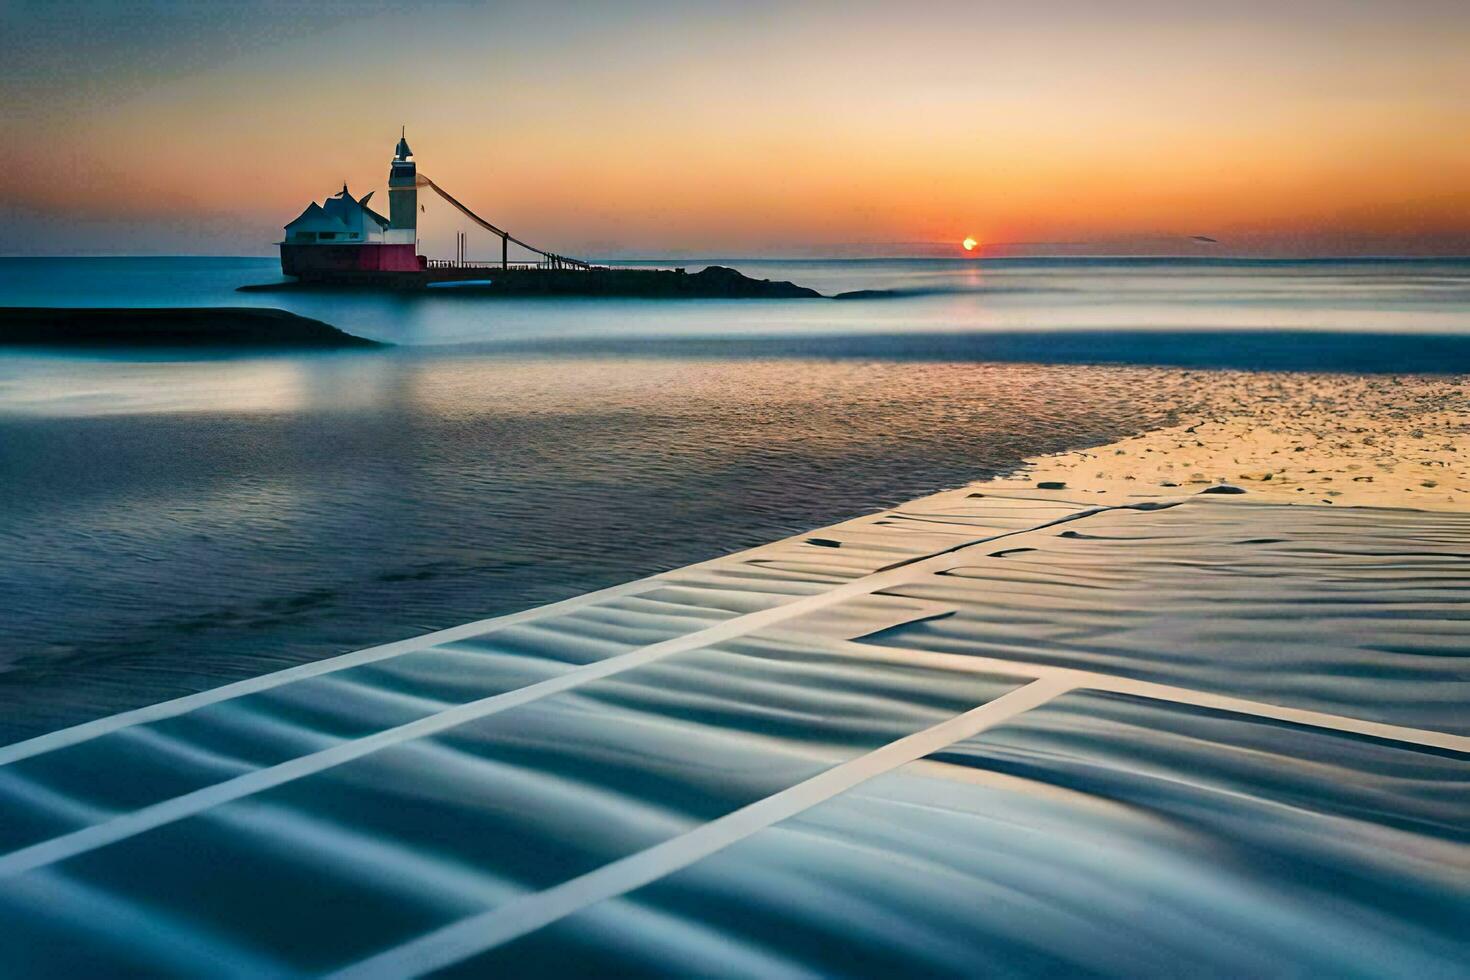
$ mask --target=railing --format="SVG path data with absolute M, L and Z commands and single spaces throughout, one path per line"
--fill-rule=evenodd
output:
M 501 263 L 492 261 L 485 262 L 451 259 L 426 259 L 426 268 L 430 270 L 477 270 L 490 271 L 513 270 L 545 270 L 588 271 L 608 268 L 604 266 L 594 266 L 579 262 L 572 264 L 564 259 L 553 258 L 534 263 L 520 262 Z
M 428 259 L 426 269 L 442 269 L 497 270 L 525 270 L 543 268 L 541 263 L 511 263 L 462 261 L 450 259 Z
M 564 270 L 588 270 L 592 268 L 589 263 L 536 248 L 482 218 L 445 191 L 423 173 L 417 173 L 415 186 L 428 186 L 448 203 L 476 224 L 501 238 L 502 248 L 502 269 L 509 267 L 507 256 L 509 246 L 512 242 L 531 252 L 543 256 L 543 261 L 537 264 L 534 268 Z M 465 234 L 460 231 L 457 235 L 458 264 L 452 267 L 464 267 Z

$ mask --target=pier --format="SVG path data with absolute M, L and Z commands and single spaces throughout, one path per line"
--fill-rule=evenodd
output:
M 597 265 L 535 246 L 475 212 L 418 169 L 405 137 L 400 139 L 390 166 L 389 187 L 390 215 L 385 217 L 369 207 L 372 192 L 358 199 L 346 187 L 320 205 L 313 203 L 285 228 L 286 235 L 280 246 L 283 273 L 302 286 L 416 290 L 443 283 L 471 282 L 473 291 L 492 294 L 696 298 L 817 298 L 819 292 L 787 282 L 751 279 L 734 270 L 713 265 L 691 275 L 682 268 L 626 268 Z M 456 232 L 454 258 L 437 259 L 418 254 L 419 190 L 435 193 L 470 222 L 500 239 L 500 262 L 470 261 L 465 231 Z M 512 262 L 511 245 L 533 256 Z M 280 284 L 241 287 L 243 291 L 276 290 Z
M 498 273 L 589 272 L 595 268 L 591 263 L 538 248 L 479 215 L 419 170 L 405 135 L 398 142 L 391 162 L 388 182 L 389 216 L 385 216 L 370 208 L 371 192 L 358 199 L 344 184 L 340 192 L 319 205 L 314 202 L 284 228 L 285 238 L 280 244 L 283 273 L 302 282 L 360 285 L 392 284 L 411 288 L 438 281 L 449 281 L 492 270 Z M 431 259 L 418 253 L 419 189 L 431 191 L 475 225 L 500 238 L 501 262 L 473 264 L 467 260 L 465 232 L 456 232 L 456 254 L 453 260 Z M 510 262 L 510 245 L 531 253 L 533 260 Z

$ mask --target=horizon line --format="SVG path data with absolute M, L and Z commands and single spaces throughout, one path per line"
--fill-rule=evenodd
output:
M 1240 261 L 1267 262 L 1333 261 L 1352 262 L 1390 261 L 1470 261 L 1470 252 L 1440 254 L 1418 253 L 1306 253 L 1298 255 L 1267 255 L 1236 253 L 1203 255 L 1195 254 L 1126 252 L 1108 253 L 1091 252 L 988 255 L 981 254 L 947 255 L 902 254 L 880 255 L 809 254 L 795 255 L 771 254 L 649 254 L 588 256 L 588 262 L 684 262 L 741 261 L 772 262 L 833 261 L 950 261 L 960 263 L 1047 259 L 1086 260 L 1176 260 L 1200 262 Z M 272 260 L 278 257 L 270 253 L 237 253 L 215 252 L 183 253 L 166 252 L 152 253 L 111 252 L 59 253 L 0 253 L 0 260 L 165 259 L 213 259 Z

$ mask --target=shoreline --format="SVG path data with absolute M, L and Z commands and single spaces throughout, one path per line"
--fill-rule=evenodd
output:
M 1470 377 L 1307 375 L 1209 372 L 1219 383 L 1201 386 L 1201 398 L 1177 411 L 1177 421 L 1143 430 L 1106 443 L 1028 458 L 1008 473 L 977 479 L 751 547 L 557 601 L 392 641 L 383 647 L 361 648 L 285 668 L 285 673 L 361 654 L 364 649 L 418 649 L 440 634 L 458 635 L 472 626 L 539 618 L 542 612 L 643 588 L 649 583 L 746 561 L 766 562 L 768 554 L 817 551 L 840 564 L 854 552 L 837 541 L 844 529 L 885 524 L 916 508 L 995 497 L 1090 509 L 1173 507 L 1197 497 L 1211 502 L 1343 509 L 1381 509 L 1414 512 L 1470 513 L 1470 464 L 1460 451 L 1470 445 Z
M 1470 511 L 1470 377 L 1323 375 L 1260 375 L 1226 371 L 1201 391 L 1202 406 L 1174 425 L 1150 429 L 1107 444 L 1032 458 L 1011 474 L 976 484 L 1015 489 L 1062 483 L 1069 491 L 1141 498 L 1183 493 L 1225 483 L 1247 491 L 1252 499 L 1280 503 L 1385 507 L 1445 511 Z
M 1466 948 L 1454 914 L 1427 921 L 1404 911 L 1403 892 L 1455 909 L 1470 897 L 1448 870 L 1466 866 L 1468 850 L 1447 832 L 1466 812 L 1455 794 L 1470 773 L 1470 620 L 1463 583 L 1470 514 L 1384 507 L 1413 491 L 1420 442 L 1431 456 L 1459 449 L 1464 381 L 1445 391 L 1317 376 L 1277 385 L 1258 408 L 1234 406 L 1229 377 L 1182 421 L 1095 448 L 1033 459 L 1024 475 L 966 484 L 802 534 L 558 602 L 290 667 L 0 746 L 0 768 L 23 792 L 0 797 L 0 877 L 48 898 L 44 916 L 12 922 L 14 948 L 62 950 L 73 973 L 103 962 L 113 947 L 91 896 L 44 890 L 68 867 L 101 867 L 112 907 L 230 930 L 247 910 L 251 954 L 285 959 L 299 923 L 343 896 L 407 927 L 365 939 L 357 921 L 316 930 L 311 972 L 385 977 L 466 965 L 482 972 L 553 973 L 568 949 L 595 951 L 600 966 L 676 972 L 688 960 L 658 930 L 607 932 L 631 907 L 799 964 L 812 974 L 844 972 L 832 908 L 867 907 L 873 921 L 924 925 L 878 933 L 892 972 L 980 973 L 1000 948 L 1034 952 L 1035 922 L 994 897 L 1016 880 L 1036 908 L 1067 908 L 1104 880 L 1107 895 L 1083 921 L 1120 937 L 1103 965 L 1118 975 L 1181 971 L 1208 954 L 1240 973 L 1260 972 L 1255 948 L 1335 974 L 1362 964 L 1336 937 L 1346 922 L 1383 964 L 1412 962 L 1423 975 L 1453 972 Z M 1313 501 L 1327 451 L 1372 460 L 1374 481 Z M 1178 909 L 1198 926 L 1187 948 L 1170 949 L 1143 904 Z M 1220 894 L 1250 894 L 1251 916 L 1220 921 Z M 1270 481 L 1235 471 L 1288 454 L 1303 461 L 1270 469 Z M 1172 480 L 1185 438 L 1200 480 Z M 426 923 L 413 914 L 449 895 L 453 910 Z M 177 963 L 151 948 L 139 954 L 140 969 Z M 941 927 L 956 938 L 939 962 L 932 938 Z M 1466 509 L 1453 481 L 1443 509 Z M 792 892 L 793 874 L 822 885 Z
M 883 921 L 920 922 L 957 903 L 970 917 L 935 919 L 961 932 L 944 972 L 977 973 L 999 943 L 1029 947 L 1032 932 L 992 899 L 1019 855 L 1045 872 L 1025 878 L 1039 905 L 1065 904 L 1099 880 L 1098 852 L 1170 862 L 1171 876 L 1107 875 L 1109 896 L 1123 909 L 1161 901 L 1211 924 L 1222 888 L 1250 888 L 1254 915 L 1159 960 L 1147 917 L 1096 915 L 1123 936 L 1111 972 L 1133 974 L 1284 939 L 1274 923 L 1295 915 L 1288 959 L 1350 969 L 1331 929 L 1346 919 L 1395 963 L 1413 956 L 1427 974 L 1452 971 L 1464 949 L 1452 915 L 1411 930 L 1393 884 L 1453 905 L 1466 897 L 1443 869 L 1464 865 L 1464 847 L 1446 836 L 1470 762 L 1462 603 L 1452 584 L 1470 539 L 1470 518 L 1411 511 L 1294 506 L 1198 492 L 1154 499 L 1088 499 L 1076 492 L 959 488 L 767 545 L 569 600 L 302 665 L 0 747 L 0 760 L 69 802 L 67 777 L 95 758 L 108 760 L 107 777 L 58 822 L 17 819 L 0 872 L 21 888 L 103 853 L 126 869 L 148 860 L 154 876 L 109 879 L 109 900 L 125 907 L 229 923 L 247 906 L 265 955 L 321 898 L 284 887 L 322 879 L 395 911 L 443 899 L 446 880 L 475 885 L 451 916 L 366 943 L 340 928 L 312 970 L 370 977 L 456 967 L 548 973 L 569 941 L 596 949 L 604 962 L 678 965 L 657 932 L 607 945 L 606 921 L 634 904 L 777 951 L 795 934 L 818 974 L 832 947 L 831 905 L 862 901 Z M 15 922 L 16 942 L 62 949 L 83 966 L 100 946 L 94 904 L 64 894 L 49 903 L 45 922 Z M 887 960 L 915 972 L 933 964 L 932 931 L 885 934 Z M 1330 903 L 1305 902 L 1301 883 L 1329 857 L 1336 869 Z M 748 910 L 782 909 L 778 932 L 744 934 Z M 532 888 L 499 886 L 529 855 L 539 876 Z M 393 873 L 362 877 L 362 840 Z M 792 896 L 791 874 L 809 875 L 826 886 Z M 568 869 L 534 855 L 588 854 Z M 159 843 L 202 860 L 160 860 Z M 1270 860 L 1231 861 L 1243 846 Z M 29 816 L 27 798 L 0 809 Z

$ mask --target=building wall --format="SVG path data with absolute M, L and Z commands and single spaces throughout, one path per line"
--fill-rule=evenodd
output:
M 415 245 L 417 234 L 416 230 L 418 209 L 415 165 L 410 161 L 395 161 L 390 168 L 389 184 L 390 226 L 384 241 L 396 244 Z
M 350 278 L 355 274 L 370 272 L 420 272 L 421 265 L 412 244 L 303 244 L 283 243 L 281 247 L 282 273 L 306 280 L 317 279 Z

